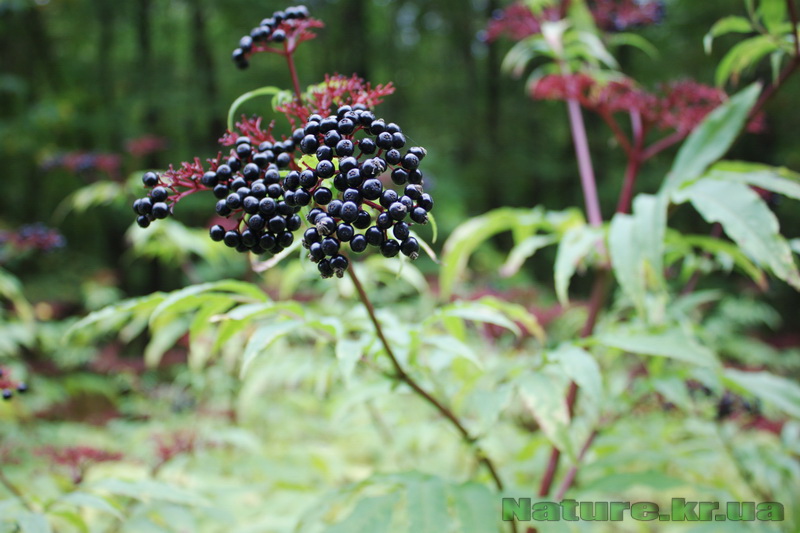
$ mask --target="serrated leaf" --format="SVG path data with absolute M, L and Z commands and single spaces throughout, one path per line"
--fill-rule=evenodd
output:
M 732 368 L 726 368 L 723 373 L 723 380 L 726 385 L 735 391 L 759 398 L 792 417 L 800 419 L 800 385 L 789 379 L 766 372 L 747 372 Z
M 158 365 L 162 357 L 166 351 L 174 346 L 177 342 L 188 330 L 189 322 L 189 318 L 179 318 L 171 322 L 161 325 L 152 331 L 152 335 L 144 353 L 145 364 L 150 367 L 154 367 Z
M 555 286 L 558 299 L 562 305 L 567 305 L 569 301 L 568 292 L 570 281 L 578 269 L 580 264 L 597 245 L 602 235 L 600 228 L 584 225 L 567 230 L 559 245 L 554 268 Z
M 190 286 L 171 293 L 155 308 L 150 317 L 150 327 L 155 326 L 163 315 L 180 313 L 188 309 L 195 309 L 201 305 L 204 299 L 199 297 L 203 295 L 223 293 L 235 301 L 252 301 L 261 302 L 269 300 L 265 293 L 250 283 L 234 280 L 223 280 L 215 282 L 205 283 Z
M 596 341 L 605 346 L 636 354 L 666 357 L 691 363 L 701 366 L 712 367 L 719 365 L 713 352 L 700 344 L 681 330 L 677 328 L 657 333 L 643 333 L 632 331 L 617 330 L 612 332 L 602 333 L 594 337 Z
M 480 303 L 496 309 L 501 312 L 509 318 L 523 325 L 527 331 L 543 343 L 546 339 L 546 334 L 537 317 L 521 305 L 506 301 L 502 299 L 489 296 L 476 300 Z
M 683 143 L 661 189 L 662 193 L 668 194 L 700 177 L 711 164 L 721 158 L 728 150 L 744 126 L 750 110 L 760 95 L 760 84 L 753 84 L 735 95 L 708 115 Z
M 718 222 L 722 225 L 727 235 L 757 264 L 768 269 L 776 276 L 800 290 L 800 275 L 788 244 L 779 232 L 779 223 L 777 218 L 760 197 L 748 186 L 741 183 L 705 178 L 684 189 L 677 192 L 674 196 L 677 203 L 689 201 L 708 223 Z

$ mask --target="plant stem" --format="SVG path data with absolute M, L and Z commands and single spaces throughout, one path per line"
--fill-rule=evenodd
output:
M 630 212 L 632 201 L 635 191 L 635 185 L 642 162 L 641 155 L 645 134 L 642 124 L 641 115 L 637 112 L 631 111 L 631 119 L 634 141 L 633 147 L 628 153 L 628 162 L 625 173 L 623 185 L 617 207 L 617 213 L 626 213 Z
M 567 101 L 571 131 L 576 153 L 589 223 L 594 226 L 602 226 L 602 217 L 592 163 L 585 126 L 579 102 L 574 98 Z
M 476 438 L 471 436 L 463 424 L 453 412 L 419 385 L 401 366 L 385 335 L 376 314 L 375 309 L 364 288 L 354 270 L 354 266 L 352 264 L 348 270 L 349 276 L 353 282 L 360 299 L 366 309 L 381 343 L 390 360 L 394 370 L 394 378 L 404 382 L 418 395 L 431 405 L 455 427 L 465 442 L 473 447 L 478 460 L 486 466 L 498 490 L 502 491 L 504 486 L 493 463 L 484 452 L 476 443 Z M 513 526 L 514 532 L 517 526 Z
M 27 510 L 31 512 L 36 512 L 33 506 L 19 489 L 5 476 L 4 472 L 0 468 L 0 482 Z
M 641 159 L 643 161 L 650 159 L 662 151 L 674 145 L 684 139 L 687 134 L 679 131 L 677 131 L 655 142 L 642 152 Z
M 302 105 L 303 100 L 302 97 L 302 92 L 300 88 L 299 80 L 294 60 L 293 55 L 294 50 L 290 50 L 286 44 L 285 46 L 285 55 L 292 80 L 294 91 L 299 103 Z
M 794 0 L 787 0 L 788 11 L 790 15 L 790 19 L 792 24 L 792 30 L 794 37 L 795 53 L 795 57 L 800 57 L 800 33 L 798 33 L 798 24 L 800 21 L 800 16 L 798 13 L 797 7 L 795 4 Z
M 603 306 L 611 277 L 608 270 L 604 268 L 597 273 L 593 285 L 589 305 L 589 314 L 580 333 L 581 338 L 586 338 L 592 334 L 596 325 L 600 312 Z M 540 484 L 538 495 L 545 498 L 550 492 L 560 460 L 561 451 L 553 445 L 545 474 Z M 578 388 L 573 381 L 570 385 L 566 399 L 570 418 L 574 416 L 574 408 L 577 400 Z
M 560 502 L 564 497 L 567 491 L 571 486 L 576 476 L 579 465 L 588 451 L 598 434 L 597 430 L 592 431 L 592 432 L 582 448 L 578 456 L 575 464 L 571 466 L 558 489 L 554 498 L 556 502 Z

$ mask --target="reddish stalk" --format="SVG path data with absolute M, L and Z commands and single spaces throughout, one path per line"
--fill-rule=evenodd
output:
M 576 153 L 589 223 L 593 226 L 601 226 L 603 221 L 597 192 L 596 181 L 591 158 L 585 126 L 579 102 L 574 98 L 567 101 L 570 125 Z
M 630 114 L 634 140 L 635 139 L 633 148 L 628 153 L 628 162 L 625 174 L 624 180 L 617 207 L 617 213 L 626 213 L 630 212 L 632 201 L 635 191 L 635 186 L 642 161 L 641 157 L 642 147 L 644 142 L 645 132 L 642 124 L 641 115 L 633 110 Z
M 293 56 L 294 49 L 289 50 L 288 44 L 284 44 L 285 51 L 284 55 L 286 58 L 292 81 L 294 90 L 299 103 L 302 104 L 302 92 L 300 88 L 299 80 Z

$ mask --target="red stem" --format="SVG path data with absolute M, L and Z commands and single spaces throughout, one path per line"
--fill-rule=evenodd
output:
M 285 51 L 284 55 L 286 58 L 292 81 L 295 93 L 299 103 L 302 105 L 303 101 L 297 72 L 293 57 L 294 47 L 290 48 L 287 42 L 284 46 Z
M 624 180 L 617 207 L 617 213 L 626 213 L 630 212 L 632 200 L 635 192 L 635 186 L 642 161 L 641 157 L 642 147 L 644 142 L 645 132 L 642 123 L 641 116 L 638 112 L 632 111 L 631 116 L 632 129 L 635 143 L 632 149 L 628 154 L 628 164 L 625 173 Z
M 592 226 L 601 226 L 603 221 L 597 191 L 596 183 L 587 136 L 579 102 L 575 99 L 569 99 L 567 102 L 569 114 L 570 125 L 576 153 L 585 201 L 588 220 Z
M 664 150 L 676 144 L 682 140 L 687 136 L 687 133 L 677 131 L 657 141 L 643 151 L 641 155 L 641 160 L 645 161 L 653 157 Z
M 621 128 L 612 114 L 606 111 L 598 111 L 599 114 L 603 119 L 612 131 L 617 141 L 629 157 L 632 149 L 631 143 L 627 138 Z

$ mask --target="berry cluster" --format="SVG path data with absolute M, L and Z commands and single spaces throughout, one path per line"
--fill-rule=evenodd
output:
M 21 394 L 28 392 L 28 386 L 23 382 L 17 382 L 11 379 L 6 370 L 0 368 L 0 394 L 3 400 L 10 400 L 13 396 L 15 391 Z
M 321 27 L 322 25 L 319 21 L 309 18 L 309 12 L 305 5 L 288 7 L 284 10 L 275 11 L 271 17 L 263 19 L 259 25 L 251 30 L 250 34 L 242 37 L 239 42 L 239 46 L 232 52 L 232 59 L 238 68 L 245 69 L 249 66 L 249 57 L 255 53 L 268 51 L 281 53 L 281 50 L 268 47 L 269 43 L 279 44 L 284 47 L 284 52 L 293 50 L 297 43 L 315 37 L 308 30 L 314 27 Z
M 268 252 L 275 254 L 280 252 L 292 244 L 294 239 L 293 232 L 300 228 L 301 220 L 298 214 L 303 204 L 292 195 L 287 194 L 282 184 L 282 172 L 286 177 L 297 174 L 297 170 L 288 170 L 294 163 L 295 139 L 278 142 L 264 141 L 254 148 L 249 137 L 241 136 L 236 139 L 234 156 L 214 171 L 207 171 L 200 180 L 204 186 L 211 187 L 218 201 L 215 208 L 217 214 L 223 217 L 238 216 L 240 222 L 237 227 L 226 231 L 222 225 L 217 224 L 210 227 L 210 235 L 213 241 L 221 241 L 240 252 L 252 252 L 259 255 Z
M 309 167 L 296 175 L 287 177 L 284 183 L 288 193 L 314 203 L 306 219 L 314 226 L 305 231 L 302 241 L 323 277 L 342 276 L 348 265 L 348 259 L 340 253 L 342 243 L 347 242 L 351 251 L 361 253 L 370 245 L 378 248 L 384 257 L 393 257 L 401 253 L 413 259 L 419 255 L 419 243 L 410 233 L 410 223 L 425 224 L 433 204 L 431 196 L 423 191 L 423 176 L 418 167 L 426 152 L 422 147 L 412 147 L 403 152 L 407 141 L 399 126 L 379 119 L 363 105 L 338 107 L 337 113 L 324 118 L 318 114 L 310 116 L 304 128 L 299 145 Z M 384 185 L 381 176 L 388 171 L 391 183 L 404 187 L 402 194 Z

